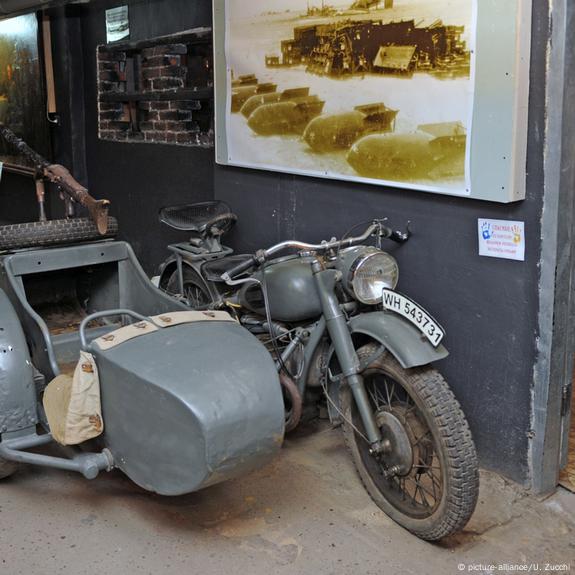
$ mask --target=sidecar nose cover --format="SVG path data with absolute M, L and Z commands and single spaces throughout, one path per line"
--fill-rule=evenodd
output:
M 245 473 L 266 463 L 281 447 L 284 431 L 284 407 L 277 371 L 270 355 L 255 337 L 235 322 L 214 321 L 179 325 L 137 337 L 105 351 L 93 349 L 100 375 L 102 410 L 105 427 L 104 441 L 113 454 L 115 464 L 136 483 L 146 489 L 165 495 L 178 495 L 191 492 Z

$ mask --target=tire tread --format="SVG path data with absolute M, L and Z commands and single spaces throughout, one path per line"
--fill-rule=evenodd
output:
M 449 492 L 445 494 L 445 506 L 441 518 L 433 524 L 419 529 L 403 525 L 423 540 L 435 541 L 462 530 L 468 522 L 476 507 L 479 488 L 479 476 L 477 455 L 469 426 L 459 403 L 445 380 L 437 370 L 429 366 L 406 370 L 414 389 L 429 411 L 437 427 L 440 437 L 446 448 L 448 464 L 445 472 L 450 477 L 443 483 L 449 485 Z M 346 445 L 350 451 L 359 476 L 364 486 L 376 504 L 381 507 L 371 487 L 367 482 L 360 467 L 362 463 L 355 458 L 353 444 L 356 440 L 356 434 L 348 423 L 344 423 L 344 437 Z M 366 357 L 373 352 L 373 347 L 369 344 L 359 350 L 358 355 Z M 392 362 L 399 366 L 395 359 L 386 354 L 376 362 Z
M 109 216 L 108 225 L 108 231 L 104 236 L 100 235 L 94 222 L 88 218 L 76 218 L 31 222 L 0 226 L 0 250 L 5 251 L 35 247 L 41 247 L 114 237 L 118 231 L 118 224 L 115 218 Z

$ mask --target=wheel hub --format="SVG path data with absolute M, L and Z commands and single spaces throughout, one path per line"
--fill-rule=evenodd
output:
M 380 411 L 376 416 L 377 425 L 381 430 L 384 444 L 386 448 L 383 455 L 386 466 L 389 470 L 393 470 L 393 474 L 403 476 L 407 475 L 410 471 L 413 465 L 413 449 L 407 432 L 404 425 L 399 418 L 390 412 L 386 411 Z

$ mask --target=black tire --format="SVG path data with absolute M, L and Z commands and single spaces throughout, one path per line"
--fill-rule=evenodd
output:
M 177 270 L 173 272 L 168 281 L 166 287 L 166 292 L 171 295 L 177 297 L 181 297 L 185 299 L 190 308 L 195 309 L 204 309 L 213 303 L 213 299 L 205 282 L 194 270 L 187 266 L 183 267 L 183 278 L 184 294 L 179 294 L 180 290 Z
M 116 218 L 109 217 L 107 233 L 103 236 L 99 234 L 96 224 L 90 218 L 76 218 L 56 220 L 51 220 L 43 222 L 33 222 L 0 226 L 0 251 L 68 244 L 90 240 L 96 240 L 115 236 L 119 230 Z
M 18 463 L 5 460 L 0 457 L 0 480 L 7 478 L 14 474 L 18 469 Z
M 479 475 L 476 451 L 468 425 L 459 403 L 438 371 L 429 366 L 405 370 L 390 354 L 386 353 L 376 358 L 362 373 L 371 405 L 386 418 L 386 411 L 399 421 L 411 447 L 411 468 L 403 467 L 386 478 L 386 455 L 383 456 L 383 464 L 372 455 L 366 440 L 358 431 L 365 435 L 363 425 L 349 388 L 342 390 L 341 405 L 344 417 L 344 436 L 362 482 L 375 503 L 394 521 L 424 540 L 437 540 L 462 530 L 473 513 L 477 502 L 479 487 Z M 357 351 L 361 361 L 376 353 L 377 345 L 369 344 Z M 399 451 L 392 449 L 388 462 Z M 409 493 L 408 483 L 416 486 Z M 390 382 L 395 384 L 389 395 Z M 440 469 L 439 480 L 435 472 Z

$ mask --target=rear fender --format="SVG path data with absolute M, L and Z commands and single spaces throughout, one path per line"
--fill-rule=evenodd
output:
M 168 257 L 160 266 L 159 272 L 159 287 L 164 290 L 165 290 L 171 277 L 173 273 L 177 271 L 177 259 L 175 255 Z M 190 262 L 183 258 L 182 259 L 182 265 L 185 270 L 186 266 L 194 271 L 201 277 L 199 268 L 195 266 Z

